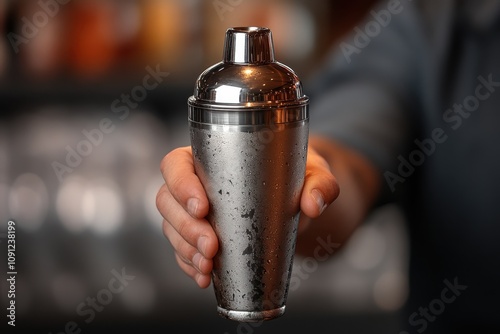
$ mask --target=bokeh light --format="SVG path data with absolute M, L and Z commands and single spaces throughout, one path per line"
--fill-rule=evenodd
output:
M 87 190 L 93 195 L 89 201 L 95 201 L 86 209 L 90 209 L 93 211 L 87 213 L 91 223 L 90 228 L 99 235 L 106 236 L 118 231 L 122 224 L 125 213 L 124 205 L 117 186 L 113 181 L 108 179 L 104 180 L 99 180 L 94 183 L 92 187 Z
M 28 232 L 34 232 L 38 230 L 44 222 L 48 212 L 49 206 L 48 192 L 45 184 L 41 178 L 34 174 L 27 173 L 21 175 L 14 181 L 9 194 L 9 211 L 12 216 L 16 218 L 16 224 Z
M 401 272 L 395 271 L 386 271 L 376 280 L 373 291 L 373 297 L 376 305 L 385 311 L 396 311 L 402 307 L 406 301 L 409 293 L 408 288 L 407 276 Z
M 56 200 L 56 210 L 60 221 L 67 230 L 73 233 L 77 233 L 81 232 L 90 225 L 92 219 L 95 214 L 95 210 L 91 207 L 94 205 L 94 200 L 91 193 L 90 194 L 86 188 L 86 183 L 83 178 L 76 176 L 69 176 L 61 186 L 59 189 Z
M 384 258 L 386 253 L 387 243 L 384 236 L 379 229 L 371 225 L 365 225 L 358 229 L 356 234 L 349 240 L 350 246 L 349 250 L 346 254 L 348 262 L 351 266 L 359 270 L 370 270 L 380 265 Z
M 0 183 L 0 219 L 3 221 L 7 221 L 5 220 L 10 219 L 9 207 L 8 206 L 9 188 L 7 185 Z
M 86 180 L 78 176 L 70 176 L 62 185 L 59 191 L 56 201 L 56 209 L 62 223 L 69 232 L 78 233 L 88 228 L 97 234 L 104 236 L 112 234 L 118 230 L 123 223 L 124 213 L 124 205 L 117 186 L 115 182 L 109 179 L 97 179 L 93 181 Z
M 156 196 L 160 188 L 164 181 L 161 175 L 157 174 L 150 179 L 145 190 L 143 200 L 144 210 L 148 221 L 154 229 L 156 231 L 161 231 L 161 225 L 163 218 L 159 212 L 156 206 Z

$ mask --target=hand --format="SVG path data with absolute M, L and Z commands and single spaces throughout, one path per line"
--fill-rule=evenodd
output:
M 174 248 L 178 264 L 185 273 L 193 279 L 202 288 L 208 287 L 210 283 L 210 275 L 213 265 L 213 259 L 218 249 L 218 240 L 212 227 L 204 217 L 208 214 L 209 203 L 202 185 L 194 170 L 192 153 L 190 147 L 184 147 L 173 150 L 161 162 L 161 171 L 166 183 L 160 188 L 156 200 L 157 207 L 163 218 L 163 232 Z M 339 193 L 337 181 L 330 171 L 328 163 L 310 147 L 306 167 L 305 181 L 301 197 L 301 209 L 304 216 L 301 220 L 299 232 L 304 230 L 310 222 L 310 218 L 318 217 L 330 203 L 336 199 Z

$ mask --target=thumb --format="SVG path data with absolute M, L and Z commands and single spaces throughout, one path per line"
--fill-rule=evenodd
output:
M 309 148 L 308 156 L 306 164 L 306 171 L 304 185 L 302 192 L 300 205 L 303 213 L 310 218 L 315 218 L 321 215 L 321 214 L 339 195 L 340 190 L 336 178 L 332 173 L 328 164 L 325 159 L 320 156 L 316 151 L 311 148 Z

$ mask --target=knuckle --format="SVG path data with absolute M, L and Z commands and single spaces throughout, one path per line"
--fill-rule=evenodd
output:
M 196 250 L 190 245 L 184 241 L 179 241 L 176 249 L 177 253 L 186 263 L 191 264 L 192 264 L 192 259 L 196 253 Z
M 178 265 L 182 270 L 184 273 L 190 277 L 194 277 L 192 276 L 193 274 L 192 265 L 184 260 L 177 252 L 176 255 L 175 253 L 176 261 Z
M 171 151 L 162 158 L 160 165 L 160 170 L 162 171 L 166 170 L 169 165 L 175 160 L 175 157 L 178 153 L 179 148 L 178 150 L 178 148 Z
M 171 225 L 168 221 L 164 219 L 162 225 L 162 230 L 165 237 L 170 241 L 170 231 Z
M 184 262 L 190 264 L 193 257 L 196 254 L 197 250 L 187 242 L 183 238 L 176 235 L 175 231 L 173 231 L 173 227 L 166 221 L 164 221 L 164 226 L 163 231 L 167 239 L 168 239 L 176 253 Z
M 178 165 L 179 160 L 182 160 L 184 154 L 186 154 L 186 147 L 180 147 L 174 149 L 165 155 L 162 159 L 160 163 L 160 171 L 164 173 L 170 170 L 171 167 L 174 167 Z
M 182 188 L 183 187 L 185 182 L 186 182 L 185 178 L 179 175 L 180 176 L 175 177 L 171 177 L 173 178 L 169 180 L 169 188 L 171 191 L 172 192 L 179 192 Z
M 179 255 L 180 254 L 176 252 L 175 254 L 176 260 L 178 264 L 182 269 L 184 265 L 189 264 Z
M 335 200 L 338 196 L 340 192 L 340 188 L 336 179 L 334 175 L 329 173 L 324 176 L 324 183 L 327 188 L 329 194 L 330 194 L 329 198 L 331 201 Z
M 333 188 L 337 186 L 337 182 L 335 177 L 333 174 L 329 173 L 325 173 L 323 177 L 324 177 L 324 181 L 326 185 L 330 188 Z
M 172 153 L 169 153 L 163 157 L 160 163 L 160 171 L 162 172 L 166 170 L 169 163 L 169 155 Z
M 195 226 L 188 220 L 190 219 L 184 219 L 179 222 L 176 229 L 179 234 L 188 242 L 194 246 L 196 242 L 197 239 Z
M 159 211 L 161 211 L 161 209 L 167 201 L 168 199 L 167 189 L 165 184 L 161 186 L 156 196 L 156 206 Z

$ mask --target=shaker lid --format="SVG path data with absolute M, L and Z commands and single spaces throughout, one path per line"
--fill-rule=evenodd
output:
M 223 59 L 224 63 L 243 64 L 260 64 L 271 63 L 275 61 L 274 56 L 274 50 L 271 30 L 267 28 L 251 27 L 235 27 L 227 30 L 225 40 Z
M 213 109 L 260 109 L 270 107 L 289 107 L 307 105 L 308 99 L 303 93 L 302 85 L 296 74 L 288 67 L 275 61 L 272 34 L 268 28 L 256 27 L 236 27 L 228 29 L 226 33 L 223 54 L 223 61 L 214 65 L 203 72 L 196 82 L 194 93 L 188 100 L 188 104 L 192 106 Z

